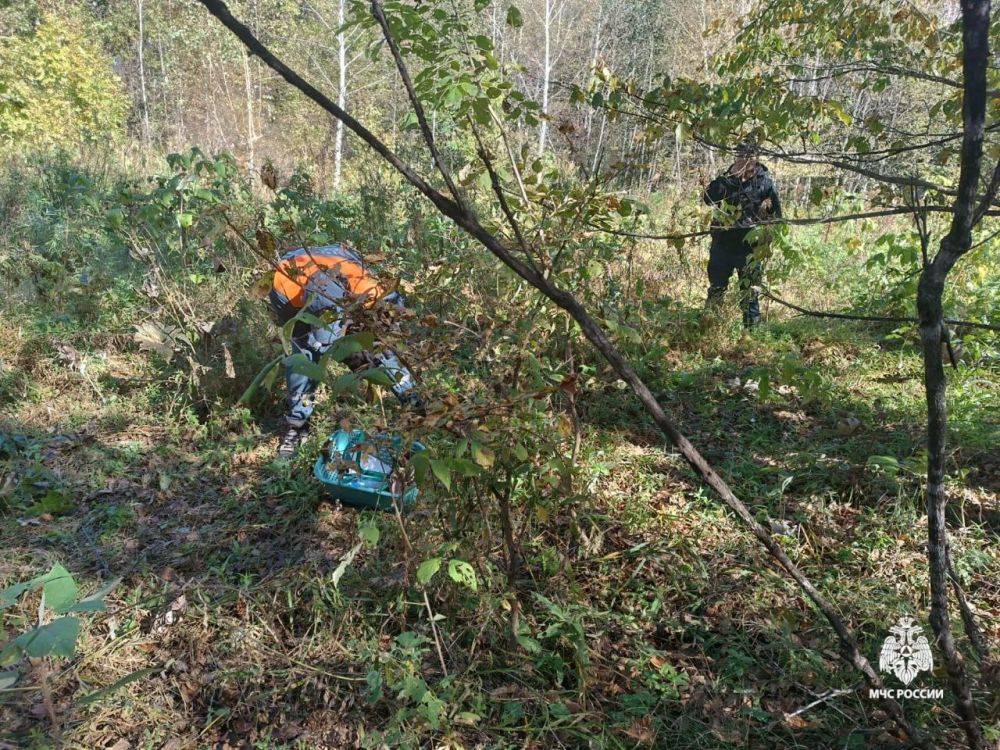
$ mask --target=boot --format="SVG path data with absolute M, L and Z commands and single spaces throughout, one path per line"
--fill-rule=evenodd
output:
M 287 460 L 293 458 L 297 453 L 299 448 L 308 436 L 309 431 L 308 424 L 296 425 L 286 423 L 286 428 L 279 443 L 277 454 L 277 458 Z
M 751 330 L 759 326 L 761 320 L 761 316 L 759 302 L 759 295 L 756 287 L 751 287 L 746 294 L 746 298 L 743 315 L 743 324 L 744 328 Z

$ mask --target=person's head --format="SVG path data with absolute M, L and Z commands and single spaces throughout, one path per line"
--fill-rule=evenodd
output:
M 756 141 L 751 135 L 740 140 L 735 147 L 735 154 L 738 159 L 756 159 L 759 153 L 759 149 Z
M 756 169 L 758 163 L 757 158 L 759 151 L 756 140 L 751 137 L 748 137 L 741 140 L 736 146 L 734 150 L 736 158 L 730 170 L 731 174 L 740 176 L 744 180 L 752 176 Z

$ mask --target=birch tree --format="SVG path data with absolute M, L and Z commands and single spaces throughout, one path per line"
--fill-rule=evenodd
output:
M 337 16 L 338 30 L 337 34 L 338 50 L 338 94 L 337 103 L 340 108 L 346 110 L 347 88 L 347 42 L 344 28 L 345 20 L 345 0 L 337 0 L 338 4 Z M 337 120 L 335 128 L 334 161 L 334 173 L 333 188 L 338 190 L 341 184 L 343 151 L 344 126 L 342 121 Z

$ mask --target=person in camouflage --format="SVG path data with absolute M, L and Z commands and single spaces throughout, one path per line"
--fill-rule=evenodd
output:
M 707 305 L 714 306 L 721 301 L 734 271 L 739 275 L 744 327 L 753 328 L 760 322 L 760 308 L 757 287 L 761 281 L 762 269 L 759 261 L 753 258 L 755 244 L 747 239 L 752 229 L 763 221 L 781 218 L 781 205 L 775 184 L 766 166 L 759 162 L 755 145 L 749 141 L 743 141 L 736 147 L 736 159 L 726 171 L 710 182 L 703 194 L 703 202 L 721 210 L 713 217 L 708 272 L 709 283 Z M 720 215 L 724 212 L 735 213 L 735 220 L 727 221 Z

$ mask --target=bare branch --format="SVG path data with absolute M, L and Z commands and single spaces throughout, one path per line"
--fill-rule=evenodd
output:
M 447 167 L 444 162 L 436 145 L 433 132 L 428 122 L 422 105 L 414 87 L 407 68 L 395 39 L 392 35 L 386 18 L 379 0 L 371 0 L 371 11 L 381 28 L 395 62 L 397 69 L 417 118 L 420 129 L 437 168 L 457 204 L 463 211 L 467 209 Z
M 824 217 L 809 217 L 770 219 L 759 222 L 756 226 L 793 225 L 801 226 L 829 224 L 912 213 L 913 209 L 909 207 L 894 207 L 885 209 Z M 607 228 L 591 223 L 590 226 L 599 231 L 613 235 L 641 239 L 670 241 L 700 237 L 710 235 L 712 230 L 699 230 L 683 233 L 659 234 L 647 234 Z M 922 206 L 921 211 L 948 213 L 953 211 L 952 207 L 942 206 Z M 992 216 L 999 216 L 1000 212 L 988 211 L 985 215 Z
M 918 323 L 919 319 L 915 317 L 876 316 L 811 310 L 777 297 L 772 291 L 762 287 L 761 294 L 766 297 L 783 306 L 787 307 L 807 316 L 865 322 L 894 323 Z M 949 326 L 975 328 L 994 331 L 1000 331 L 1000 325 L 946 318 L 945 321 Z
M 1000 186 L 1000 160 L 998 160 L 983 196 L 975 212 L 973 220 L 973 225 L 977 225 L 988 213 L 988 208 L 993 204 Z

